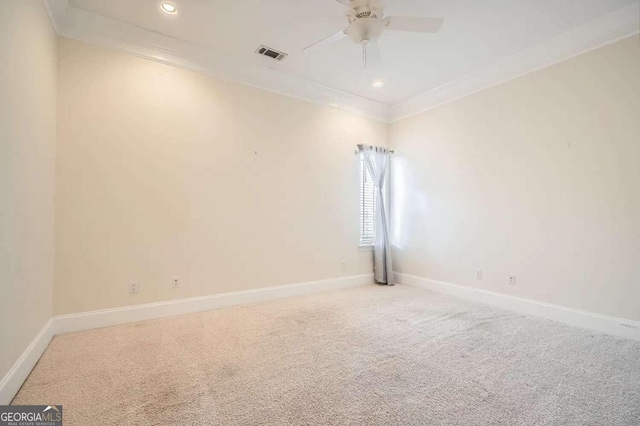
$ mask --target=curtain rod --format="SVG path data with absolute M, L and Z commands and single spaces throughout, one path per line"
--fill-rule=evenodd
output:
M 394 150 L 390 150 L 388 151 L 390 154 L 394 154 L 395 152 Z M 355 150 L 354 154 L 357 155 L 359 154 L 359 151 L 357 150 Z

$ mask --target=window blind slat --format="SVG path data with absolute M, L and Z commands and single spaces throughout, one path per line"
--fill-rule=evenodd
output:
M 372 246 L 375 242 L 375 211 L 376 205 L 375 188 L 366 168 L 363 157 L 360 155 L 360 246 Z

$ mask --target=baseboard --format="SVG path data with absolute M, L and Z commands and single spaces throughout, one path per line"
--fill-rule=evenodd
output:
M 0 382 L 0 405 L 9 404 L 24 382 L 54 336 L 58 334 L 104 327 L 146 320 L 155 319 L 211 310 L 231 306 L 259 302 L 273 299 L 304 295 L 365 285 L 373 283 L 373 274 L 364 274 L 351 276 L 243 291 L 225 293 L 214 295 L 147 304 L 68 315 L 56 316 L 50 319 Z
M 26 379 L 53 337 L 54 336 L 53 327 L 53 321 L 51 318 L 43 327 L 0 382 L 0 405 L 8 405 L 20 388 Z
M 402 273 L 395 273 L 396 283 L 447 294 L 518 312 L 523 314 L 535 316 L 557 321 L 563 323 L 625 338 L 640 340 L 640 322 L 602 315 L 561 306 L 484 290 L 449 283 Z
M 229 306 L 252 303 L 274 299 L 315 293 L 364 285 L 373 283 L 373 274 L 358 275 L 287 285 L 277 286 L 184 299 L 80 313 L 76 314 L 57 316 L 53 318 L 55 334 L 59 334 L 111 326 L 140 321 L 174 316 L 217 309 Z

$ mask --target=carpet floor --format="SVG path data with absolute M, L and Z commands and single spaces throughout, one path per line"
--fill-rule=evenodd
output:
M 272 301 L 183 316 L 56 336 L 15 398 L 13 404 L 62 404 L 66 425 L 502 425 L 640 425 L 640 342 L 617 338 L 406 286 L 370 286 Z

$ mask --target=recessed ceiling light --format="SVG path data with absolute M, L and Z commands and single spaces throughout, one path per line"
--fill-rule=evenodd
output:
M 161 7 L 164 12 L 171 14 L 175 14 L 177 11 L 177 9 L 175 5 L 171 3 L 165 2 L 161 4 Z
M 381 80 L 375 80 L 372 82 L 372 86 L 375 87 L 380 87 L 384 85 L 384 82 Z

